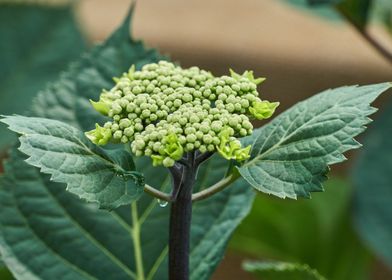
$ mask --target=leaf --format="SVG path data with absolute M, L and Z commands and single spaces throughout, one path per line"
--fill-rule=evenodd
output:
M 255 275 L 259 277 L 264 280 L 288 280 L 286 279 L 295 280 L 326 280 L 316 270 L 312 269 L 307 265 L 302 264 L 279 262 L 254 262 L 248 261 L 243 264 L 244 270 L 251 272 Z
M 84 41 L 77 27 L 73 17 L 71 6 L 51 7 L 28 5 L 6 5 L 0 4 L 0 85 L 0 114 L 23 113 L 29 109 L 33 97 L 50 81 L 57 77 L 60 71 L 64 69 L 66 64 L 77 57 L 85 47 Z M 0 149 L 3 149 L 12 142 L 12 134 L 0 124 Z
M 136 41 L 130 38 L 130 24 L 132 16 L 132 9 L 124 21 L 120 28 L 114 33 L 101 45 L 96 46 L 90 51 L 84 54 L 77 62 L 73 63 L 69 66 L 68 71 L 64 72 L 56 82 L 49 85 L 46 89 L 39 93 L 32 105 L 32 115 L 35 116 L 59 120 L 79 128 L 84 131 L 92 129 L 96 122 L 101 122 L 105 119 L 91 107 L 89 99 L 97 100 L 102 90 L 114 87 L 113 76 L 118 76 L 127 71 L 133 63 L 138 69 L 145 64 L 155 62 L 164 58 L 155 49 L 147 49 L 141 41 Z
M 110 212 L 98 210 L 94 205 L 85 203 L 66 191 L 64 185 L 50 181 L 47 175 L 40 173 L 38 169 L 24 162 L 25 157 L 15 150 L 6 164 L 5 177 L 0 184 L 0 252 L 4 257 L 4 261 L 15 276 L 22 280 L 41 279 L 105 279 L 109 276 L 114 279 L 136 279 L 133 226 L 141 226 L 140 238 L 146 279 L 167 279 L 167 251 L 169 207 L 159 207 L 158 203 L 148 195 L 144 195 L 136 202 L 138 219 L 131 220 L 131 208 L 123 206 Z M 142 43 L 130 39 L 129 32 L 130 14 L 120 29 L 101 46 L 94 49 L 75 64 L 57 81 L 40 94 L 34 105 L 33 115 L 63 121 L 81 130 L 89 130 L 100 117 L 87 102 L 89 98 L 96 99 L 102 88 L 112 87 L 111 76 L 118 76 L 133 64 L 140 68 L 143 64 L 157 61 L 160 57 L 156 51 L 145 49 Z M 225 247 L 233 231 L 250 210 L 254 195 L 253 190 L 239 181 L 235 185 L 204 201 L 196 203 L 193 210 L 191 245 L 191 279 L 208 279 L 223 256 Z M 170 182 L 169 175 L 165 169 L 152 167 L 150 162 L 143 158 L 136 160 L 136 166 L 145 176 L 147 183 L 159 189 L 167 189 Z M 218 157 L 208 160 L 199 172 L 197 189 L 217 182 L 224 175 L 226 161 Z M 212 171 L 207 177 L 207 171 Z
M 387 264 L 392 267 L 392 244 L 391 242 L 392 230 L 392 148 L 390 143 L 392 132 L 392 108 L 390 104 L 381 115 L 378 117 L 364 140 L 366 147 L 360 154 L 357 162 L 353 169 L 352 178 L 355 186 L 353 216 L 357 231 L 361 237 L 372 250 Z
M 262 192 L 284 198 L 310 197 L 310 192 L 323 191 L 322 183 L 325 179 L 330 165 L 346 160 L 342 153 L 360 147 L 359 143 L 353 138 L 365 130 L 365 125 L 371 121 L 367 116 L 377 111 L 369 105 L 383 92 L 391 87 L 390 83 L 379 84 L 359 87 L 355 86 L 345 87 L 325 91 L 297 104 L 266 125 L 254 131 L 253 135 L 243 139 L 248 144 L 252 144 L 251 157 L 244 165 L 238 168 L 242 177 L 256 189 Z
M 261 194 L 257 195 L 251 211 L 237 229 L 230 243 L 229 248 L 247 256 L 258 259 L 275 259 L 289 262 L 304 263 L 317 270 L 328 279 L 341 280 L 351 279 L 362 280 L 367 280 L 371 267 L 371 260 L 370 255 L 355 233 L 351 220 L 351 201 L 353 190 L 352 186 L 346 181 L 333 177 L 326 182 L 326 193 L 319 193 L 314 195 L 311 200 L 284 200 Z
M 61 184 L 51 181 L 48 176 L 24 162 L 24 156 L 15 150 L 5 166 L 5 175 L 0 190 L 0 252 L 9 268 L 18 279 L 54 279 L 60 277 L 64 279 L 104 279 L 109 275 L 114 279 L 136 279 L 133 251 L 132 229 L 136 223 L 141 227 L 141 237 L 144 268 L 148 279 L 167 279 L 167 248 L 169 207 L 160 207 L 156 201 L 146 194 L 137 203 L 138 220 L 132 221 L 130 207 L 120 207 L 110 212 L 100 210 L 78 199 L 64 190 Z M 208 279 L 223 256 L 225 246 L 234 229 L 249 211 L 253 196 L 252 190 L 244 185 L 235 185 L 207 200 L 194 204 L 191 241 L 191 279 Z M 162 168 L 154 168 L 145 158 L 136 163 L 145 173 L 148 183 L 167 188 L 170 181 L 169 176 Z M 200 170 L 199 185 L 207 185 L 217 181 L 225 169 L 219 157 L 211 160 Z M 209 168 L 214 170 L 212 176 L 204 177 Z
M 27 163 L 40 168 L 42 172 L 50 174 L 53 181 L 67 184 L 67 190 L 88 202 L 97 202 L 99 207 L 111 210 L 120 206 L 129 204 L 140 197 L 144 189 L 144 179 L 142 174 L 133 171 L 127 162 L 132 163 L 132 158 L 127 151 L 119 151 L 128 158 L 119 162 L 113 157 L 89 141 L 83 133 L 71 126 L 61 122 L 49 119 L 18 116 L 8 116 L 0 120 L 8 125 L 10 129 L 21 135 L 19 139 L 21 144 L 19 150 L 28 155 Z

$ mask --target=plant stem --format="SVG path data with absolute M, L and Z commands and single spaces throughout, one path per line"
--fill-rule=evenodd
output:
M 171 196 L 168 194 L 158 190 L 153 187 L 150 186 L 146 184 L 144 187 L 144 191 L 154 197 L 161 200 L 170 202 L 171 200 Z
M 132 235 L 134 242 L 134 253 L 136 266 L 136 270 L 137 280 L 145 280 L 144 271 L 142 253 L 141 249 L 140 234 L 140 225 L 138 217 L 137 207 L 137 203 L 135 202 L 131 204 L 132 220 L 133 225 L 132 230 Z
M 211 196 L 216 193 L 220 192 L 221 191 L 233 183 L 233 182 L 239 177 L 232 174 L 227 177 L 226 177 L 215 184 L 207 188 L 192 195 L 192 201 L 199 201 L 207 198 Z
M 175 187 L 179 187 L 179 191 L 178 195 L 171 205 L 169 241 L 169 280 L 189 280 L 189 262 L 190 240 L 190 235 L 192 211 L 192 192 L 198 167 L 195 162 L 193 153 L 189 153 L 187 158 L 189 166 L 184 166 L 182 180 L 178 182 L 179 186 L 173 186 Z M 177 180 L 172 180 L 175 185 Z

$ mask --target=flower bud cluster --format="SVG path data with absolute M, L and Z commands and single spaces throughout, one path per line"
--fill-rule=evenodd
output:
M 271 103 L 267 101 L 263 101 L 258 97 L 257 86 L 263 79 L 255 79 L 252 72 L 248 71 L 241 75 L 231 71 L 231 76 L 214 77 L 211 73 L 195 67 L 184 69 L 169 62 L 161 61 L 159 63 L 147 64 L 139 72 L 133 67 L 120 78 L 117 78 L 115 87 L 102 93 L 98 102 L 91 101 L 94 108 L 99 112 L 111 118 L 102 128 L 98 124 L 95 129 L 85 134 L 97 145 L 103 145 L 111 141 L 117 143 L 130 143 L 132 151 L 136 156 L 146 155 L 152 157 L 154 165 L 172 166 L 187 152 L 198 150 L 202 153 L 218 151 L 221 155 L 228 159 L 245 160 L 248 156 L 250 147 L 242 148 L 237 138 L 252 134 L 253 127 L 249 119 L 264 119 L 270 117 L 279 103 Z

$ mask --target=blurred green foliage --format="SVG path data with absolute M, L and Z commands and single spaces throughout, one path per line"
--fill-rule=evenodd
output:
M 3 280 L 13 280 L 14 278 L 9 270 L 7 269 L 2 261 L 0 261 L 0 279 Z
M 391 144 L 392 128 L 392 106 L 389 106 L 376 120 L 372 126 L 364 142 L 366 148 L 361 153 L 358 162 L 354 168 L 352 177 L 355 184 L 356 189 L 354 197 L 354 209 L 353 214 L 356 227 L 363 240 L 392 268 L 392 148 Z
M 261 278 L 258 279 L 265 280 L 327 280 L 319 274 L 316 270 L 312 269 L 307 265 L 298 264 L 296 263 L 274 262 L 263 262 L 251 261 L 247 261 L 243 263 L 243 269 L 254 274 L 256 276 Z
M 314 194 L 312 200 L 300 200 L 296 201 L 276 199 L 266 195 L 258 195 L 256 199 L 250 214 L 239 227 L 233 237 L 231 244 L 231 248 L 255 258 L 268 258 L 291 262 L 305 263 L 316 269 L 327 278 L 337 280 L 342 279 L 367 279 L 371 256 L 356 237 L 350 222 L 350 205 L 352 189 L 345 181 L 337 179 L 330 179 L 325 185 L 326 192 L 319 194 Z
M 285 0 L 288 2 L 298 7 L 303 8 L 329 19 L 341 19 L 345 18 L 360 29 L 365 29 L 368 24 L 372 22 L 378 22 L 383 24 L 387 30 L 392 31 L 392 1 L 388 0 Z
M 0 4 L 0 114 L 24 114 L 31 105 L 33 97 L 50 81 L 57 77 L 60 71 L 64 69 L 69 62 L 78 57 L 85 47 L 85 43 L 74 19 L 71 6 L 58 6 L 44 7 L 46 6 Z M 1 124 L 0 129 L 1 136 L 0 141 L 0 150 L 9 144 L 13 136 Z
M 392 151 L 390 143 L 390 138 L 392 134 L 392 104 L 388 109 L 381 115 L 377 116 L 374 126 L 365 138 L 364 144 L 358 164 L 354 168 L 352 177 L 355 183 L 354 196 L 354 206 L 352 210 L 357 231 L 370 248 L 392 268 L 392 206 L 391 202 L 392 196 Z M 362 36 L 382 54 L 386 60 L 392 63 L 392 57 L 391 46 L 385 46 L 366 31 L 370 23 L 381 23 L 392 36 L 392 0 L 287 0 L 291 3 L 294 3 L 303 8 L 308 8 L 316 13 L 318 9 L 327 9 L 341 15 L 357 29 Z

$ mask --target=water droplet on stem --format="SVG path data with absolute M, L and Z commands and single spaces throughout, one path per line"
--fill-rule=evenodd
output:
M 168 201 L 163 200 L 159 199 L 157 199 L 157 201 L 160 207 L 166 207 L 168 205 Z

